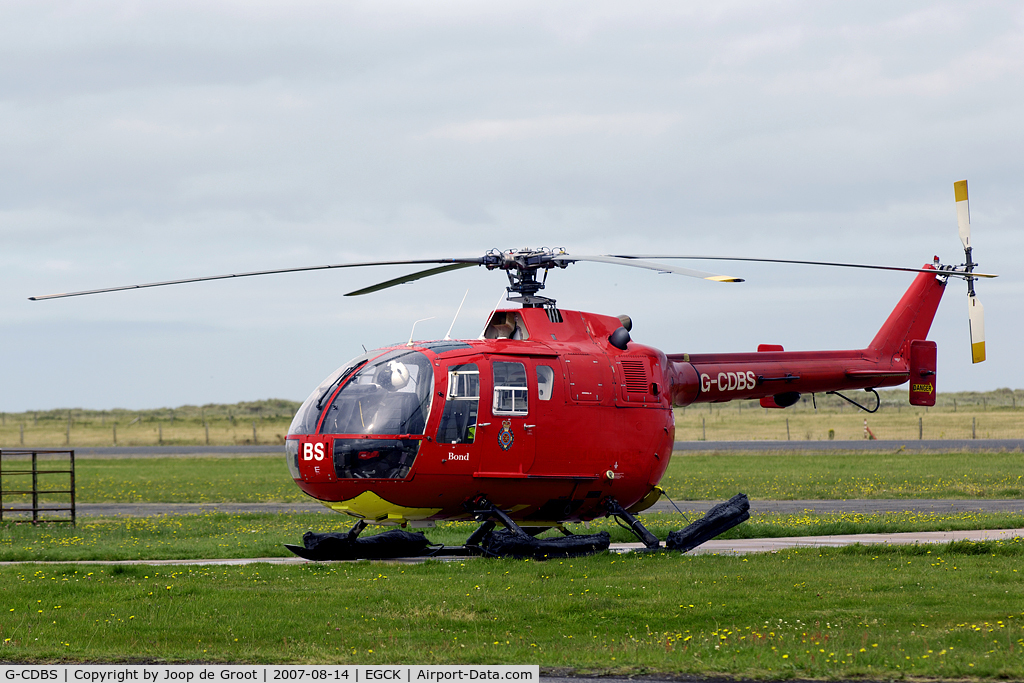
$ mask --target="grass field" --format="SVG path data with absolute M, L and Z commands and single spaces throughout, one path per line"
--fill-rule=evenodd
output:
M 801 452 L 797 453 L 675 454 L 661 483 L 672 500 L 724 500 L 742 491 L 754 499 L 960 498 L 1017 498 L 1024 495 L 1024 453 L 863 453 Z M 79 459 L 76 464 L 77 503 L 126 503 L 293 502 L 310 500 L 292 482 L 283 455 L 227 458 L 208 457 L 116 459 Z M 58 488 L 61 481 L 47 481 L 47 486 Z M 54 500 L 67 500 L 67 496 L 54 496 Z
M 676 410 L 676 439 L 682 441 L 702 441 L 794 440 L 799 441 L 865 439 L 865 420 L 870 430 L 878 440 L 1004 439 L 1024 437 L 1024 396 L 1018 397 L 1015 392 L 991 392 L 987 394 L 961 394 L 942 396 L 935 407 L 910 407 L 904 390 L 880 392 L 883 404 L 877 413 L 869 414 L 834 396 L 804 397 L 795 405 L 784 410 L 761 408 L 757 401 L 739 401 L 722 404 L 702 404 Z M 851 397 L 869 407 L 875 406 L 873 396 L 855 391 Z
M 1024 584 L 1018 574 L 1024 543 L 959 544 L 943 547 L 789 551 L 743 557 L 689 556 L 668 553 L 542 562 L 472 560 L 414 565 L 374 563 L 226 567 L 78 566 L 68 565 L 0 567 L 0 659 L 7 661 L 179 661 L 291 663 L 531 663 L 583 673 L 725 675 L 764 678 L 862 678 L 1021 679 L 1024 675 Z
M 284 547 L 285 543 L 300 544 L 305 531 L 328 532 L 346 531 L 354 520 L 332 513 L 273 514 L 259 513 L 233 514 L 210 512 L 199 514 L 138 517 L 85 518 L 74 527 L 66 524 L 48 524 L 35 527 L 28 523 L 0 523 L 0 556 L 6 561 L 112 561 L 208 558 L 292 557 Z M 1024 515 L 965 513 L 925 514 L 904 512 L 884 514 L 754 514 L 749 521 L 725 533 L 721 538 L 750 538 L 980 529 L 1024 528 Z M 473 522 L 440 522 L 436 527 L 424 530 L 428 539 L 435 544 L 462 545 L 478 525 Z M 634 542 L 637 538 L 608 518 L 584 524 L 568 524 L 568 529 L 580 534 L 609 531 L 613 542 Z M 648 529 L 661 539 L 688 523 L 677 514 L 646 514 L 641 517 Z M 377 533 L 383 527 L 372 527 L 363 534 Z
M 1024 583 L 1020 576 L 1024 541 L 786 551 L 738 557 L 655 554 L 540 562 L 472 559 L 415 565 L 371 562 L 328 564 L 181 567 L 39 564 L 0 566 L 0 660 L 8 662 L 95 662 L 132 661 L 292 663 L 535 663 L 549 669 L 602 674 L 721 675 L 771 679 L 922 679 L 1019 680 L 1024 678 Z M 663 484 L 675 499 L 725 499 L 741 489 L 753 498 L 1020 498 L 1024 454 L 898 453 L 676 454 Z M 349 527 L 349 520 L 334 514 L 212 514 L 82 520 L 76 525 L 0 524 L 0 559 L 43 561 L 286 556 L 282 543 L 298 541 L 305 530 L 336 531 Z M 280 456 L 234 458 L 83 459 L 78 461 L 79 502 L 250 502 L 303 500 Z M 733 538 L 1024 526 L 1021 515 L 809 514 L 756 516 L 728 533 Z M 461 544 L 476 525 L 451 522 L 426 531 L 434 543 Z M 653 514 L 642 518 L 659 538 L 681 525 L 679 515 Z M 575 527 L 582 534 L 607 529 L 616 541 L 633 540 L 609 519 Z
M 834 396 L 803 397 L 796 405 L 784 410 L 766 410 L 755 401 L 741 401 L 724 404 L 702 404 L 676 410 L 677 439 L 682 441 L 779 440 L 829 440 L 847 440 L 864 438 L 864 420 L 878 439 L 914 440 L 919 439 L 1024 438 L 1024 391 L 1000 390 L 986 393 L 964 392 L 939 395 L 935 408 L 914 408 L 908 405 L 905 389 L 881 391 L 882 406 L 878 413 L 867 414 Z M 64 409 L 18 413 L 0 413 L 0 448 L 34 447 L 39 448 L 123 446 L 282 444 L 298 403 L 284 400 L 268 400 L 230 405 L 185 406 L 145 411 Z M 866 403 L 873 397 L 857 391 L 853 398 Z

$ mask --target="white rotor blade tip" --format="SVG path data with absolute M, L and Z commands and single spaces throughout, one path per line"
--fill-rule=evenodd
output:
M 984 312 L 983 305 L 973 296 L 969 298 L 969 319 L 972 355 L 972 363 L 978 363 L 983 362 L 986 358 L 984 320 Z

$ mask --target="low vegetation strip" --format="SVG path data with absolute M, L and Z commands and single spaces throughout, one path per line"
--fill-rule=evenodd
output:
M 739 492 L 759 500 L 798 500 L 950 498 L 997 499 L 1024 497 L 1024 455 L 1017 453 L 866 453 L 839 455 L 832 453 L 803 452 L 795 454 L 675 454 L 661 483 L 672 500 L 726 500 Z M 309 502 L 309 498 L 294 485 L 282 457 L 89 459 L 77 462 L 78 503 L 112 503 Z
M 823 499 L 971 498 L 1020 498 L 1024 493 L 1024 453 L 920 453 L 912 452 L 839 454 L 824 452 L 801 452 L 794 454 L 676 454 L 661 484 L 672 498 L 700 500 L 726 499 L 741 490 L 753 499 L 778 500 Z
M 877 413 L 867 414 L 835 396 L 804 396 L 797 404 L 784 410 L 762 409 L 757 401 L 738 401 L 721 404 L 698 404 L 676 410 L 676 438 L 681 441 L 784 440 L 804 441 L 864 439 L 864 419 L 877 439 L 1003 439 L 1024 438 L 1024 390 L 1001 389 L 989 392 L 940 393 L 935 407 L 926 408 L 909 406 L 905 388 L 879 392 L 882 406 Z M 282 443 L 299 403 L 278 398 L 226 405 L 214 404 L 145 410 L 92 410 L 69 408 L 0 414 L 0 448 L 38 448 L 126 446 L 222 446 Z M 874 401 L 869 395 L 858 393 L 856 399 Z
M 883 440 L 920 440 L 1011 439 L 1024 438 L 1024 400 L 1019 408 L 1010 406 L 985 408 L 979 405 L 966 407 L 941 406 L 922 408 L 906 405 L 906 398 L 902 397 L 903 405 L 883 407 L 878 413 L 870 414 L 852 408 L 844 410 L 820 407 L 816 411 L 809 402 L 782 410 L 761 408 L 756 401 L 698 405 L 676 410 L 676 439 L 680 441 L 799 441 L 862 440 L 868 438 Z
M 211 513 L 135 518 L 87 518 L 74 527 L 64 524 L 34 526 L 29 523 L 6 522 L 0 526 L 0 559 L 7 561 L 99 561 L 276 557 L 291 557 L 284 543 L 299 543 L 305 531 L 334 532 L 347 530 L 354 521 L 344 516 L 307 513 L 297 514 L 235 514 Z M 1024 515 L 967 513 L 941 514 L 894 513 L 869 515 L 804 513 L 791 515 L 759 514 L 719 537 L 725 539 L 774 538 L 800 536 L 825 536 L 876 533 L 1024 528 Z M 475 522 L 446 522 L 425 530 L 428 539 L 435 544 L 461 545 L 477 527 Z M 608 518 L 567 527 L 578 534 L 608 531 L 615 543 L 632 542 L 637 539 Z M 643 514 L 643 523 L 661 540 L 687 523 L 677 514 Z M 371 526 L 364 534 L 376 533 L 384 528 Z
M 413 565 L 369 563 L 179 567 L 86 567 L 69 565 L 0 567 L 0 658 L 10 662 L 140 660 L 279 663 L 528 663 L 582 673 L 727 675 L 761 678 L 858 678 L 1021 679 L 1024 675 L 1024 585 L 1018 573 L 1024 542 L 989 543 L 928 548 L 856 548 L 840 550 L 798 550 L 744 557 L 686 556 L 670 553 L 540 562 L 479 560 Z

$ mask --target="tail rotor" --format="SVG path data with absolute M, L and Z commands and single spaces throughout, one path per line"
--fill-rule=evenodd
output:
M 971 275 L 978 264 L 973 261 L 971 241 L 968 190 L 967 180 L 962 180 L 954 183 L 954 188 L 959 235 L 965 251 L 965 268 L 968 293 L 969 322 L 973 363 L 983 362 L 986 358 L 984 323 L 984 310 L 983 306 L 976 296 L 974 286 L 975 277 Z

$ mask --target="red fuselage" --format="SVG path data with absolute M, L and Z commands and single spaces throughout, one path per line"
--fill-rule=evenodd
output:
M 755 353 L 672 355 L 633 342 L 613 344 L 610 338 L 623 325 L 617 317 L 536 307 L 495 312 L 481 340 L 420 342 L 377 350 L 347 364 L 315 390 L 297 414 L 287 437 L 289 467 L 299 487 L 336 511 L 372 521 L 401 524 L 470 517 L 465 504 L 482 496 L 521 523 L 540 525 L 605 516 L 604 500 L 612 496 L 625 508 L 642 509 L 667 469 L 674 441 L 673 406 L 756 398 L 771 408 L 803 393 L 901 385 L 912 375 L 911 346 L 925 339 L 945 282 L 930 273 L 919 275 L 868 348 L 854 351 L 786 352 L 771 346 Z M 926 377 L 934 396 L 933 372 Z

